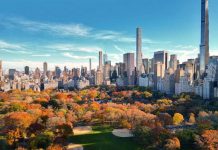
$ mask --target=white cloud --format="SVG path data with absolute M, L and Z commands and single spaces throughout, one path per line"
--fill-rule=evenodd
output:
M 20 45 L 16 44 L 9 43 L 2 40 L 0 40 L 0 49 L 24 49 L 24 47 Z
M 105 31 L 96 31 L 96 33 L 91 36 L 94 38 L 100 40 L 111 40 L 116 42 L 129 43 L 135 43 L 136 41 L 136 37 L 131 36 L 127 35 L 123 34 L 125 33 L 113 31 L 107 30 L 103 30 Z M 143 40 L 142 38 L 143 44 L 155 44 L 160 42 L 154 41 L 152 40 L 147 38 L 143 38 Z
M 114 45 L 114 48 L 120 52 L 123 53 L 125 53 L 125 51 L 117 45 Z
M 0 24 L 1 24 L 7 27 L 14 28 L 20 28 L 24 30 L 35 31 L 35 32 L 40 31 L 52 33 L 60 35 L 71 36 L 87 36 L 91 30 L 91 28 L 81 24 L 75 24 L 71 23 L 67 24 L 51 23 L 40 22 L 27 20 L 22 18 L 9 18 L 1 20 Z
M 84 52 L 92 53 L 96 53 L 101 50 L 101 48 L 96 46 L 79 46 L 74 44 L 70 44 L 64 43 L 66 44 L 57 44 L 46 46 L 47 48 L 60 51 L 65 51 Z
M 78 56 L 71 53 L 65 52 L 67 53 L 63 53 L 62 52 L 63 56 L 75 59 L 90 59 L 88 58 L 96 59 L 96 57 L 94 56 Z
M 37 57 L 50 57 L 52 55 L 48 54 L 35 54 L 30 56 Z
M 122 32 L 120 32 L 109 30 L 102 30 L 94 29 L 91 27 L 84 25 L 80 23 L 64 23 L 66 24 L 60 23 L 43 22 L 37 21 L 33 21 L 22 18 L 17 17 L 15 18 L 0 18 L 0 24 L 6 27 L 11 28 L 16 28 L 24 30 L 27 30 L 35 32 L 45 32 L 62 36 L 74 36 L 85 37 L 94 39 L 99 40 L 110 40 L 116 42 L 130 43 L 134 43 L 136 40 L 135 36 L 131 36 L 127 35 Z M 165 42 L 158 42 L 147 38 L 143 38 L 142 40 L 144 44 L 148 44 L 167 43 Z
M 116 39 L 118 39 L 116 38 L 121 36 L 121 33 L 113 31 L 107 30 L 103 30 L 105 31 L 96 31 L 97 33 L 93 35 L 92 35 L 95 39 L 106 40 L 112 40 Z
M 210 56 L 218 56 L 218 48 L 217 50 L 213 49 L 211 50 L 210 51 Z
M 31 52 L 27 51 L 25 46 L 23 44 L 11 43 L 1 40 L 0 41 L 0 51 L 7 52 L 5 53 L 19 54 L 17 53 L 22 54 L 31 54 Z

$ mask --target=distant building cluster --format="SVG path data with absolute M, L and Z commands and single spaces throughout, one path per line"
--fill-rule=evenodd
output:
M 43 62 L 43 71 L 36 67 L 35 71 L 30 71 L 29 67 L 25 65 L 24 72 L 20 72 L 15 69 L 9 69 L 8 73 L 3 74 L 2 61 L 0 61 L 0 76 L 1 84 L 0 86 L 2 91 L 7 91 L 16 89 L 23 90 L 32 89 L 36 91 L 40 91 L 51 88 L 67 90 L 75 88 L 81 89 L 93 85 L 109 85 L 113 84 L 119 86 L 134 86 L 134 85 L 152 88 L 153 90 L 157 90 L 169 94 L 179 94 L 185 92 L 191 92 L 201 96 L 205 99 L 218 98 L 218 56 L 209 56 L 209 29 L 208 0 L 202 0 L 201 15 L 201 37 L 200 52 L 197 58 L 193 59 L 188 59 L 187 61 L 180 63 L 176 54 L 170 54 L 166 51 L 160 51 L 154 52 L 153 58 L 144 58 L 142 52 L 142 28 L 136 28 L 136 53 L 127 53 L 123 54 L 123 61 L 112 65 L 111 61 L 108 58 L 107 53 L 103 54 L 102 51 L 99 51 L 99 62 L 96 70 L 92 68 L 92 60 L 89 58 L 89 69 L 85 67 L 69 69 L 66 67 L 62 70 L 57 65 L 53 71 L 48 70 L 48 66 L 47 62 Z

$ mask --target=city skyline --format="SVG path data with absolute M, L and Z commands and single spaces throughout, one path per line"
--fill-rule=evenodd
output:
M 99 5 L 108 9 L 113 7 L 116 10 L 110 15 L 104 11 L 105 17 L 110 19 L 112 25 L 105 24 L 106 18 L 99 22 L 100 16 L 96 11 L 89 14 L 80 11 L 79 8 L 91 10 L 81 4 L 88 4 L 83 1 L 79 3 L 75 2 L 67 2 L 72 4 L 72 8 L 66 7 L 67 1 L 58 7 L 60 11 L 63 7 L 68 11 L 78 12 L 81 17 L 74 14 L 70 14 L 65 16 L 63 12 L 59 14 L 59 19 L 55 18 L 58 14 L 50 9 L 56 8 L 59 3 L 57 2 L 50 6 L 46 5 L 42 8 L 42 12 L 35 13 L 42 2 L 34 2 L 35 6 L 23 0 L 14 7 L 8 8 L 10 2 L 2 1 L 0 12 L 0 53 L 4 68 L 14 68 L 22 70 L 27 63 L 33 71 L 37 67 L 42 68 L 44 61 L 48 62 L 48 68 L 52 69 L 56 66 L 73 68 L 74 67 L 89 66 L 89 58 L 92 58 L 92 68 L 96 68 L 98 63 L 98 57 L 97 55 L 99 51 L 107 52 L 108 58 L 113 64 L 121 61 L 124 53 L 131 53 L 136 51 L 135 43 L 136 41 L 135 29 L 140 26 L 143 32 L 142 47 L 143 58 L 152 58 L 154 51 L 166 50 L 171 54 L 178 53 L 178 59 L 184 61 L 190 58 L 195 58 L 199 52 L 200 36 L 200 26 L 199 22 L 201 18 L 199 12 L 201 11 L 200 2 L 189 1 L 190 6 L 185 7 L 185 1 L 181 2 L 174 2 L 174 7 L 170 10 L 166 10 L 171 6 L 164 5 L 162 14 L 155 12 L 162 2 L 158 0 L 156 2 L 144 1 L 140 1 L 136 3 L 128 1 L 132 6 L 127 5 L 127 8 L 135 7 L 141 5 L 148 11 L 144 13 L 139 10 L 128 14 L 126 7 L 123 11 L 130 17 L 118 13 L 117 7 L 121 7 L 121 2 L 116 2 L 117 6 L 114 6 L 115 2 L 99 2 Z M 215 41 L 217 41 L 217 31 L 215 28 L 218 16 L 215 15 L 217 10 L 215 9 L 216 1 L 209 1 L 210 9 L 210 55 L 217 54 L 217 46 Z M 117 18 L 112 19 L 111 15 L 114 15 L 115 11 L 122 18 L 120 22 L 117 22 Z M 168 21 L 166 24 L 163 19 L 164 15 Z M 34 9 L 30 13 L 26 13 L 30 8 Z M 93 22 L 87 17 L 96 18 Z M 178 16 L 173 14 L 174 10 L 178 12 Z M 177 10 L 176 9 L 180 4 L 181 8 Z M 46 13 L 46 16 L 42 16 L 41 13 Z M 184 15 L 191 12 L 190 16 Z M 154 8 L 148 8 L 147 4 Z M 21 5 L 26 8 L 23 11 Z M 130 20 L 138 20 L 133 23 Z M 74 9 L 76 5 L 79 9 Z M 94 7 L 91 3 L 90 6 Z

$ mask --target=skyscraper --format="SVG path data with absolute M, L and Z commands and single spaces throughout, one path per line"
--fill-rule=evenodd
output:
M 170 58 L 169 67 L 173 69 L 173 71 L 176 71 L 178 63 L 177 56 L 178 55 L 173 54 L 169 56 L 171 57 Z
M 103 71 L 103 77 L 104 81 L 106 81 L 110 80 L 111 74 L 111 65 L 110 61 L 109 61 L 105 62 L 105 63 Z
M 60 78 L 61 74 L 61 69 L 57 66 L 55 66 L 55 76 L 56 78 Z
M 34 75 L 34 79 L 40 79 L 41 73 L 39 68 L 37 67 L 35 70 Z
M 158 85 L 157 86 L 158 80 L 159 80 L 164 77 L 165 71 L 165 65 L 161 62 L 156 62 L 154 65 L 154 88 L 157 89 Z
M 135 71 L 135 66 L 134 61 L 135 63 L 134 58 L 134 53 L 127 53 L 123 55 L 123 61 L 125 65 L 125 71 L 128 78 L 128 82 L 129 84 L 133 83 L 131 82 L 131 78 L 133 74 L 134 69 Z
M 165 67 L 165 69 L 168 69 L 168 52 L 164 51 L 158 51 L 154 53 L 154 62 L 152 63 L 156 64 L 157 62 L 161 62 Z
M 29 75 L 29 66 L 25 66 L 24 71 L 26 75 Z
M 43 72 L 45 76 L 48 70 L 48 67 L 47 62 L 44 62 L 43 65 Z
M 9 80 L 14 80 L 15 75 L 16 71 L 16 69 L 9 69 Z
M 103 81 L 103 73 L 98 69 L 95 75 L 95 85 L 102 85 Z
M 103 68 L 102 63 L 102 51 L 99 51 L 99 69 L 102 73 Z
M 103 58 L 104 66 L 108 60 L 108 57 L 106 53 L 103 55 Z
M 81 70 L 81 76 L 86 77 L 87 73 L 87 67 L 83 67 L 82 65 Z
M 143 60 L 142 58 L 143 66 L 144 64 L 145 73 L 148 74 L 150 70 L 148 69 L 150 69 L 149 66 L 150 68 L 149 63 L 149 59 L 148 58 L 144 58 Z
M 3 73 L 2 69 L 3 71 L 2 66 L 2 61 L 0 59 L 0 75 L 1 77 Z
M 141 28 L 137 28 L 136 31 L 136 69 L 139 74 L 139 75 L 143 72 L 142 67 L 143 69 L 142 60 L 142 32 Z
M 89 60 L 89 69 L 91 75 L 92 66 L 91 57 Z
M 208 63 L 209 55 L 209 21 L 208 4 L 208 0 L 201 0 L 201 36 L 200 53 L 200 72 L 201 76 L 205 71 L 205 68 Z

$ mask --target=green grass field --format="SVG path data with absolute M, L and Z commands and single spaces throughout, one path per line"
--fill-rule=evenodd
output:
M 110 132 L 112 132 L 112 128 L 107 127 L 103 126 L 105 127 L 93 127 L 93 132 L 90 134 L 80 135 L 72 136 L 69 138 L 69 142 L 83 145 L 84 149 L 85 150 L 140 150 L 140 146 L 136 143 L 134 141 L 132 138 L 120 138 L 115 136 Z

